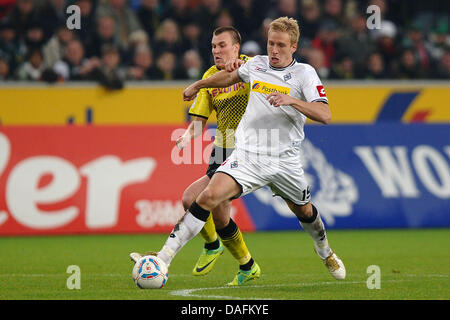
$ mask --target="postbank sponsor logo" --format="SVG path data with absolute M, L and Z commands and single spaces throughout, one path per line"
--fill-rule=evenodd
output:
M 269 94 L 273 92 L 279 92 L 288 95 L 290 92 L 290 88 L 281 86 L 278 86 L 273 84 L 267 83 L 260 81 L 254 80 L 252 84 L 252 91 L 253 91 L 265 94 Z

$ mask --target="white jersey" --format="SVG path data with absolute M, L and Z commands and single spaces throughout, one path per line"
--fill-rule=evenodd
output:
M 235 136 L 236 140 L 236 149 L 244 150 L 249 152 L 274 156 L 291 155 L 298 154 L 301 142 L 304 138 L 304 124 L 306 120 L 306 116 L 291 106 L 274 107 L 266 99 L 267 95 L 277 91 L 307 102 L 319 101 L 328 103 L 323 86 L 314 68 L 307 64 L 298 63 L 294 60 L 290 65 L 284 68 L 277 68 L 270 66 L 268 56 L 256 56 L 243 64 L 238 70 L 238 75 L 245 82 L 250 84 L 250 94 L 248 105 L 241 121 L 238 126 Z

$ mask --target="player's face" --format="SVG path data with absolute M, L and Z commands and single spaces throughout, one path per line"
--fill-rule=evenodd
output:
M 270 31 L 268 35 L 268 39 L 267 48 L 269 59 L 270 64 L 274 67 L 282 68 L 288 66 L 292 62 L 293 58 L 293 54 L 297 48 L 297 43 L 291 43 L 290 37 L 287 32 L 275 31 Z
M 218 35 L 214 35 L 211 42 L 212 48 L 212 54 L 214 58 L 215 65 L 220 68 L 224 68 L 227 61 L 231 59 L 239 58 L 239 45 L 236 43 L 233 44 L 233 41 L 231 36 L 227 31 Z

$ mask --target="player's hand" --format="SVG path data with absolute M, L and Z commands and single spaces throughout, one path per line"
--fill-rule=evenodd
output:
M 243 60 L 237 59 L 231 59 L 227 61 L 225 65 L 225 70 L 228 72 L 232 72 L 239 68 L 241 65 L 245 63 Z
M 181 150 L 189 143 L 189 139 L 184 135 L 182 136 L 180 136 L 176 141 L 176 146 Z
M 290 105 L 292 101 L 290 96 L 283 94 L 279 92 L 271 92 L 265 99 L 269 101 L 269 103 L 275 107 L 278 107 L 284 105 Z
M 198 87 L 196 82 L 188 87 L 183 91 L 183 100 L 186 101 L 190 101 L 194 99 L 199 91 Z

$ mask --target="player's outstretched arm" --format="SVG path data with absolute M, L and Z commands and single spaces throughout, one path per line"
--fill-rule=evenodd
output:
M 194 116 L 191 122 L 186 130 L 183 135 L 178 138 L 176 142 L 177 148 L 182 149 L 189 144 L 192 139 L 195 138 L 201 134 L 206 126 L 207 120 L 206 118 L 198 117 Z
M 328 104 L 321 102 L 306 102 L 284 94 L 278 92 L 274 92 L 269 94 L 266 99 L 275 107 L 278 107 L 284 105 L 289 105 L 296 109 L 302 113 L 307 117 L 312 120 L 320 122 L 324 124 L 328 124 L 331 119 L 331 112 L 329 108 Z
M 183 100 L 188 101 L 193 100 L 196 96 L 199 90 L 203 88 L 214 88 L 227 87 L 241 81 L 237 70 L 230 72 L 225 71 L 227 70 L 223 70 L 205 79 L 199 80 L 194 83 L 188 87 L 183 91 Z

